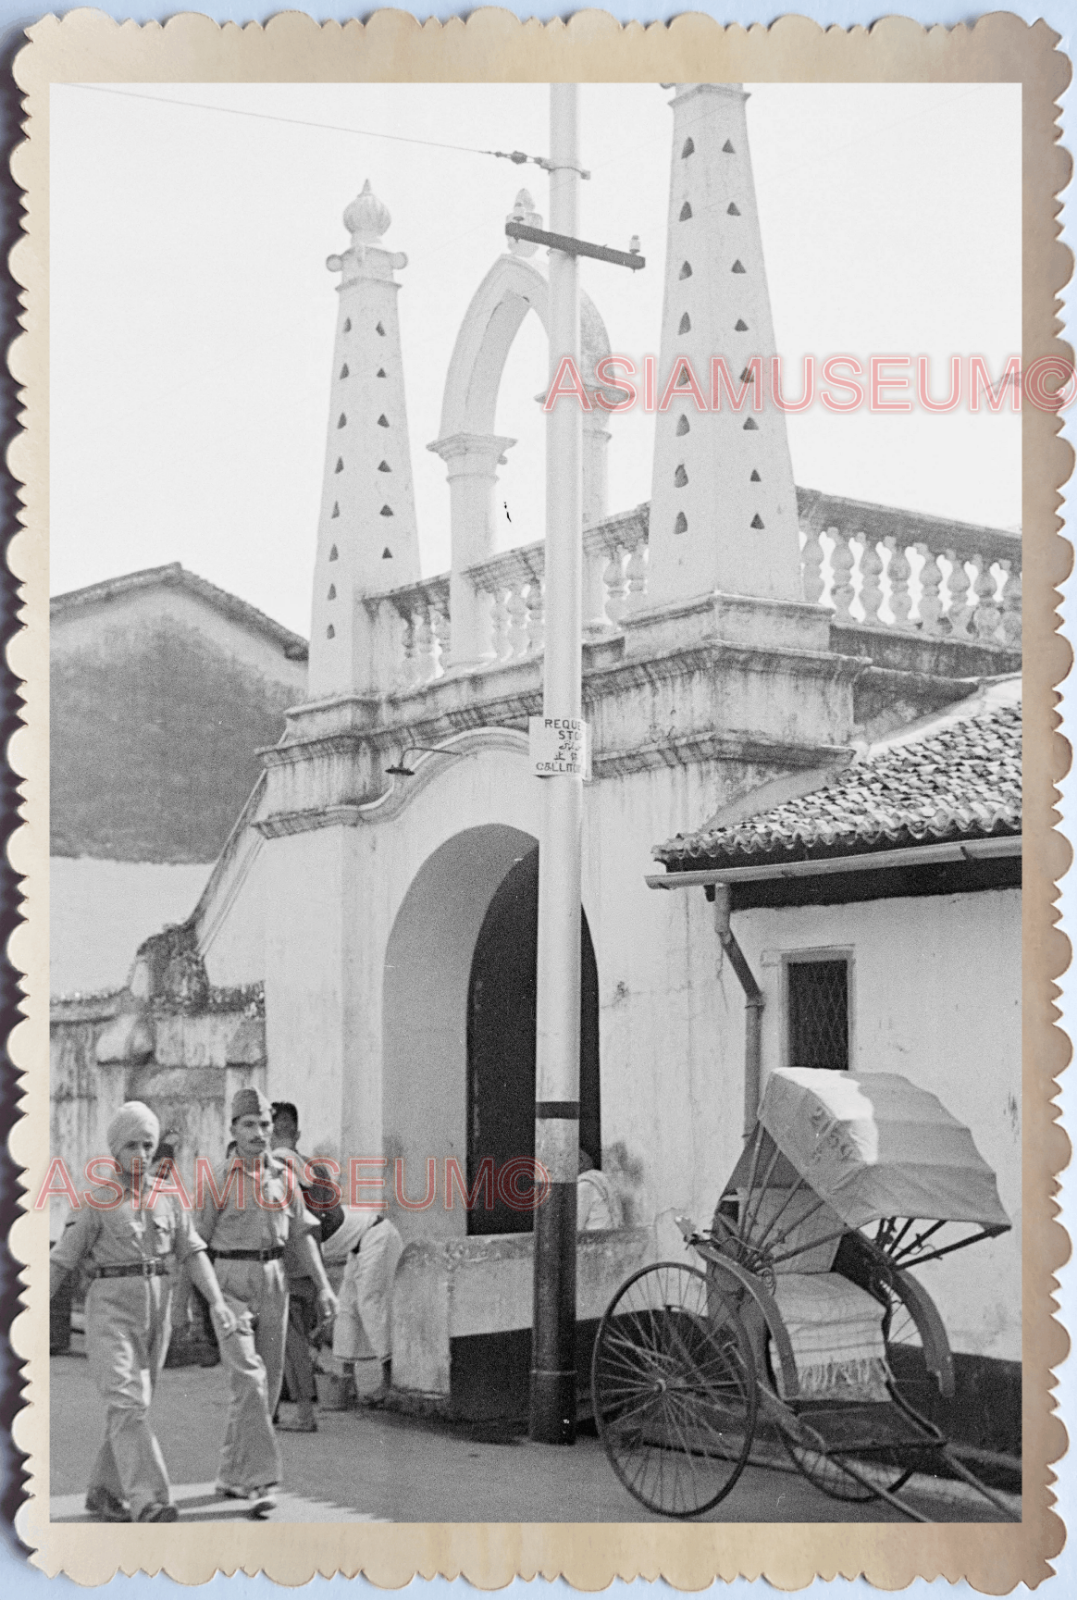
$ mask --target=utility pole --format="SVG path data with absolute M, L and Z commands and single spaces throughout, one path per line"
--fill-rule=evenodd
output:
M 530 1434 L 536 1442 L 574 1444 L 576 1423 L 576 1244 L 579 1114 L 582 782 L 588 764 L 587 731 L 581 721 L 582 467 L 582 412 L 578 393 L 559 396 L 547 411 L 545 601 L 546 635 L 542 718 L 532 718 L 532 756 L 545 784 L 539 871 L 536 1073 L 536 1156 L 549 1178 L 550 1190 L 535 1214 L 535 1239 Z M 627 253 L 577 238 L 580 167 L 578 144 L 578 87 L 574 84 L 551 84 L 550 157 L 540 162 L 550 173 L 550 232 L 509 219 L 505 234 L 549 247 L 549 389 L 567 356 L 580 374 L 578 255 L 638 271 L 646 265 L 635 236 Z
M 534 1301 L 529 1435 L 538 1442 L 574 1444 L 576 1424 L 576 1242 L 579 1098 L 582 775 L 558 773 L 544 780 L 544 811 L 540 845 L 537 1001 L 536 1157 L 550 1177 L 549 1195 L 535 1213 Z M 544 718 L 581 718 L 582 461 L 582 413 L 576 396 L 561 397 L 548 413 L 546 435 L 546 497 Z M 578 85 L 550 85 L 550 230 L 575 240 L 578 226 Z M 578 264 L 574 252 L 553 248 L 549 260 L 549 381 L 551 385 L 565 355 L 580 369 Z

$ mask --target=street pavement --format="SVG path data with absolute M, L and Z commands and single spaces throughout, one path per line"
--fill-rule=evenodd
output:
M 382 1411 L 321 1412 L 317 1435 L 280 1433 L 286 1480 L 271 1520 L 303 1523 L 359 1520 L 401 1522 L 661 1522 L 628 1494 L 612 1472 L 597 1437 L 583 1430 L 572 1448 L 538 1445 L 523 1437 L 479 1437 L 474 1430 L 435 1424 Z M 151 1417 L 164 1454 L 182 1521 L 237 1520 L 237 1504 L 215 1497 L 212 1483 L 229 1400 L 224 1368 L 183 1367 L 163 1371 Z M 103 1435 L 104 1413 L 83 1356 L 77 1353 L 51 1359 L 51 1516 L 56 1521 L 88 1521 L 83 1504 L 88 1472 Z M 701 1520 L 768 1522 L 837 1521 L 884 1522 L 905 1520 L 883 1502 L 860 1505 L 832 1501 L 795 1472 L 751 1464 L 727 1498 Z M 969 1493 L 937 1503 L 928 1480 L 920 1480 L 911 1498 L 921 1511 L 942 1521 L 996 1520 L 998 1513 Z

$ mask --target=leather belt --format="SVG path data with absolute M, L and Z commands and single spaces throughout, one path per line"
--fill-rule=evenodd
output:
M 115 1278 L 164 1276 L 167 1272 L 167 1264 L 162 1260 L 153 1260 L 98 1267 L 93 1270 L 92 1276 L 96 1279 L 110 1279 Z
M 214 1249 L 209 1252 L 214 1259 L 235 1260 L 267 1262 L 281 1259 L 284 1255 L 284 1245 L 279 1245 L 271 1248 L 227 1250 Z
M 372 1229 L 379 1224 L 384 1222 L 386 1219 L 384 1214 L 379 1214 L 373 1220 L 370 1225 L 350 1252 L 353 1255 L 358 1255 L 360 1251 L 363 1240 Z

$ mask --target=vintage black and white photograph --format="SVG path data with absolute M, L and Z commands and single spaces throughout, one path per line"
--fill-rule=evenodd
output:
M 1020 83 L 278 83 L 56 82 L 50 105 L 50 1156 L 30 1204 L 50 1216 L 49 1517 L 58 1523 L 1006 1523 L 1022 1519 L 1022 418 L 1058 376 L 1022 361 L 1022 93 Z

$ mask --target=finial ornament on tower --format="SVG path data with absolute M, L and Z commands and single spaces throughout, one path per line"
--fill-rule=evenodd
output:
M 346 208 L 343 214 L 343 222 L 357 244 L 374 244 L 388 231 L 391 224 L 391 215 L 387 208 L 373 193 L 369 179 L 367 179 L 360 193 Z

